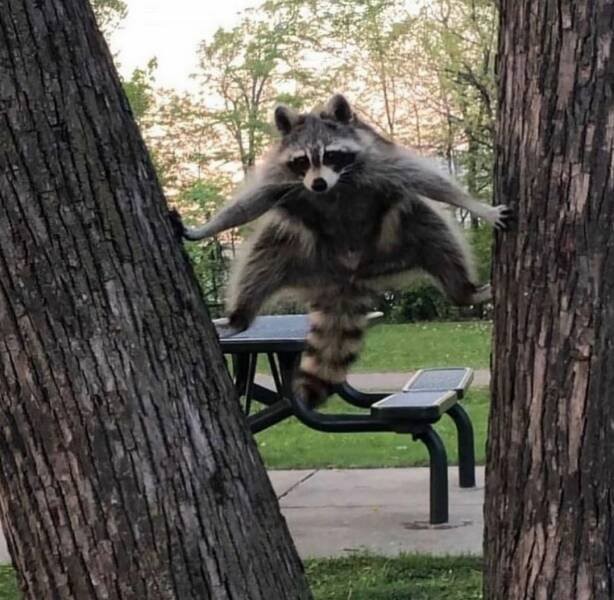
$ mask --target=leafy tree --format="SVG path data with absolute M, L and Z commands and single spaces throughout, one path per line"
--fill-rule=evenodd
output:
M 95 13 L 97 23 L 103 34 L 107 37 L 114 31 L 119 24 L 127 16 L 127 4 L 122 0 L 89 0 Z
M 219 29 L 210 41 L 202 43 L 199 52 L 200 67 L 196 77 L 201 89 L 200 101 L 207 124 L 231 141 L 232 145 L 221 150 L 216 158 L 228 161 L 237 159 L 244 174 L 253 165 L 265 146 L 269 143 L 271 134 L 271 106 L 279 100 L 292 104 L 299 104 L 301 100 L 299 93 L 300 82 L 307 70 L 299 66 L 299 58 L 304 48 L 298 25 L 299 8 L 289 3 L 267 3 L 258 11 L 247 11 L 238 26 L 228 30 Z
M 178 94 L 169 90 L 158 90 L 156 105 L 150 120 L 150 126 L 145 133 L 146 138 L 155 155 L 159 174 L 170 196 L 174 198 L 181 197 L 181 193 L 189 190 L 199 182 L 208 181 L 217 189 L 228 193 L 235 170 L 228 164 L 229 154 L 226 141 L 220 131 L 213 124 L 210 110 L 189 94 Z M 195 197 L 188 194 L 183 199 Z
M 152 58 L 147 64 L 145 68 L 136 68 L 129 79 L 122 81 L 123 87 L 137 122 L 141 128 L 149 124 L 146 120 L 150 117 L 155 106 L 155 71 L 158 67 L 156 58 Z
M 496 6 L 493 0 L 434 0 L 422 9 L 419 21 L 421 25 L 424 56 L 429 70 L 437 75 L 437 91 L 433 95 L 433 101 L 439 105 L 447 126 L 442 129 L 441 147 L 453 168 L 460 167 L 469 191 L 474 196 L 489 199 L 492 192 L 492 171 L 494 124 L 494 111 L 496 104 L 496 91 L 494 65 L 496 52 L 497 14 Z
M 398 138 L 401 129 L 408 121 L 406 112 L 408 107 L 401 99 L 406 96 L 407 86 L 413 79 L 406 67 L 404 56 L 411 41 L 411 20 L 405 4 L 402 0 L 344 0 L 337 2 L 321 2 L 314 17 L 321 20 L 324 31 L 318 48 L 328 55 L 326 65 L 331 75 L 324 79 L 324 83 L 337 88 L 342 85 L 345 92 L 356 98 L 355 107 L 392 138 Z
M 195 244 L 187 244 L 187 251 L 200 284 L 203 295 L 211 313 L 216 317 L 223 313 L 224 291 L 228 276 L 230 259 L 234 256 L 235 233 L 231 231 L 218 237 Z M 186 223 L 195 222 L 200 223 L 211 216 L 212 212 L 223 202 L 224 196 L 223 188 L 212 181 L 197 180 L 190 186 L 181 190 L 179 194 L 173 199 L 173 204 L 179 207 Z

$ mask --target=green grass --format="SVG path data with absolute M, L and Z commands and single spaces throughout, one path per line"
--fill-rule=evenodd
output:
M 0 565 L 0 600 L 18 600 L 22 597 L 18 590 L 18 588 L 14 570 L 10 565 Z
M 377 324 L 368 331 L 364 349 L 359 360 L 353 368 L 353 372 L 404 372 L 426 367 L 441 366 L 466 366 L 474 368 L 488 368 L 491 342 L 491 323 L 486 321 L 456 322 L 435 322 L 408 324 Z
M 304 426 L 293 417 L 256 435 L 259 449 L 268 468 L 276 469 L 402 467 L 428 465 L 428 452 L 422 443 L 413 441 L 409 434 L 382 433 L 353 433 L 347 434 L 318 432 Z M 476 459 L 477 464 L 484 464 L 486 431 L 489 403 L 489 390 L 477 389 L 471 391 L 462 402 L 472 420 L 475 435 Z M 450 417 L 444 417 L 435 427 L 442 438 L 446 447 L 450 464 L 457 463 L 456 429 Z M 325 412 L 360 412 L 338 398 L 332 398 L 326 406 Z
M 437 558 L 418 555 L 407 555 L 392 559 L 365 555 L 360 555 L 337 559 L 313 560 L 306 561 L 306 571 L 316 600 L 472 600 L 482 598 L 481 559 L 472 557 Z
M 414 442 L 408 434 L 380 433 L 326 434 L 312 430 L 302 425 L 295 419 L 289 419 L 257 435 L 258 444 L 267 466 L 274 469 L 291 468 L 347 468 L 428 466 L 428 454 L 423 444 Z M 439 322 L 420 324 L 379 324 L 369 330 L 364 350 L 353 372 L 408 372 L 425 367 L 461 365 L 477 369 L 489 367 L 491 324 L 485 320 L 459 323 Z M 489 403 L 487 390 L 473 390 L 463 402 L 473 422 L 476 441 L 476 462 L 484 464 L 485 444 Z M 456 430 L 452 421 L 446 417 L 435 426 L 446 446 L 450 464 L 457 463 Z M 359 412 L 336 397 L 328 402 L 325 412 Z
M 352 372 L 405 372 L 427 367 L 442 366 L 465 366 L 477 369 L 489 368 L 492 327 L 490 321 L 470 321 L 468 322 L 434 322 L 407 324 L 377 324 L 367 331 L 364 348 L 358 361 L 352 368 Z M 258 363 L 258 373 L 271 373 L 265 355 L 260 355 Z
M 481 562 L 479 558 L 471 557 L 437 558 L 418 555 L 403 555 L 397 558 L 387 558 L 368 555 L 357 555 L 344 558 L 309 560 L 305 563 L 306 572 L 316 600 L 472 600 L 481 598 Z M 21 600 L 21 595 L 17 588 L 15 574 L 11 566 L 0 566 L 0 600 Z

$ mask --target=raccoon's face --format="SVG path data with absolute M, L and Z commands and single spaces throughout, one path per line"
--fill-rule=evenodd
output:
M 331 190 L 341 181 L 348 182 L 351 178 L 351 173 L 363 148 L 351 122 L 353 115 L 344 97 L 333 97 L 338 100 L 337 110 L 315 114 L 298 115 L 285 107 L 278 107 L 275 112 L 276 124 L 283 136 L 279 158 L 293 175 L 300 179 L 308 190 L 315 193 L 325 193 Z
M 302 179 L 304 186 L 312 192 L 323 193 L 332 189 L 339 181 L 342 176 L 349 173 L 356 159 L 358 149 L 349 144 L 341 142 L 328 144 L 324 143 L 293 149 L 289 155 L 286 164 L 287 168 L 298 178 Z

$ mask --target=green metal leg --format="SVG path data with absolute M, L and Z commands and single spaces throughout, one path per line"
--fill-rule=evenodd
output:
M 430 524 L 440 524 L 445 523 L 449 520 L 448 507 L 448 487 L 447 456 L 444 444 L 438 434 L 429 426 L 421 433 L 414 434 L 414 438 L 420 440 L 426 445 L 429 452 L 430 462 Z
M 475 462 L 474 435 L 472 423 L 468 414 L 460 404 L 455 404 L 447 413 L 453 420 L 457 428 L 458 442 L 459 474 L 459 484 L 461 488 L 466 488 L 475 487 L 476 483 L 475 474 Z

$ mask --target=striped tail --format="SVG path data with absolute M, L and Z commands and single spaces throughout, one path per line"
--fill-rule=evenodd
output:
M 350 366 L 357 358 L 362 347 L 363 337 L 367 324 L 366 310 L 364 302 L 338 301 L 332 306 L 320 306 L 309 314 L 311 326 L 307 339 L 307 345 L 302 357 L 300 367 L 294 381 L 295 393 L 299 394 L 312 408 L 321 404 L 333 393 L 334 386 L 345 381 Z

